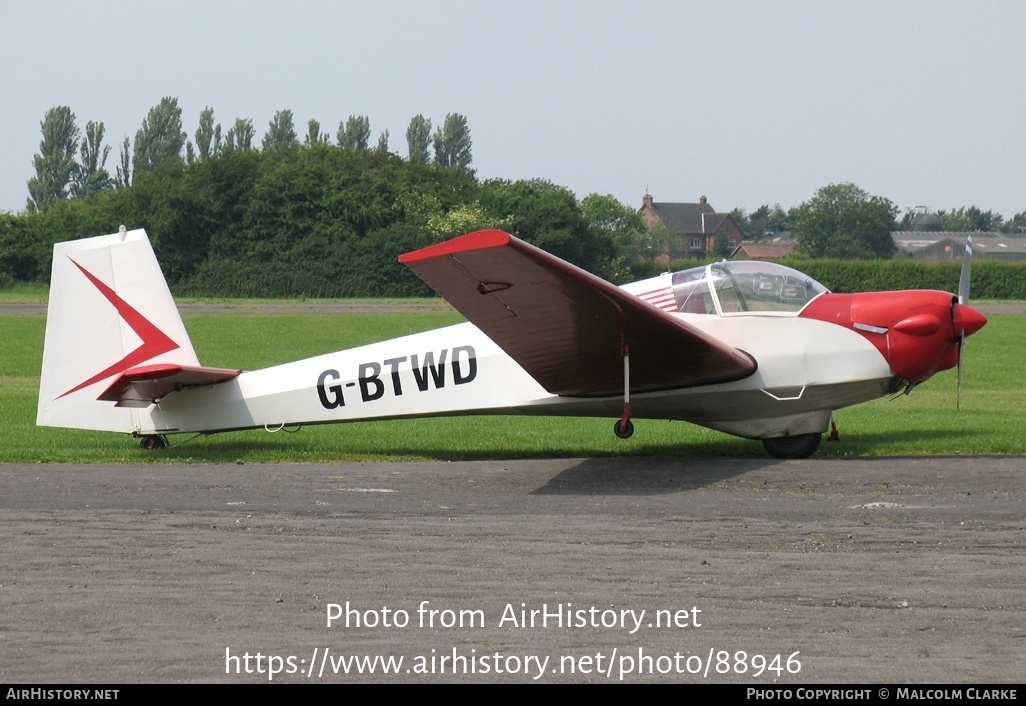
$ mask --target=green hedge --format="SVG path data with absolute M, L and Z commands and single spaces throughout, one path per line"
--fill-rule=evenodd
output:
M 806 273 L 834 292 L 882 291 L 908 289 L 931 289 L 952 292 L 957 290 L 961 267 L 961 262 L 926 263 L 904 259 L 859 261 L 809 260 L 792 259 L 782 263 Z M 991 260 L 977 260 L 972 265 L 971 299 L 1007 299 L 1026 300 L 1026 262 L 1011 262 Z

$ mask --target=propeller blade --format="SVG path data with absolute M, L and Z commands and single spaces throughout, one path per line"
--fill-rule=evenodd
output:
M 958 304 L 969 304 L 970 274 L 972 255 L 972 239 L 970 234 L 967 240 L 960 277 L 958 289 Z
M 958 288 L 958 303 L 953 309 L 960 305 L 968 305 L 970 300 L 969 294 L 970 290 L 972 251 L 972 238 L 970 234 L 967 239 Z M 963 355 L 966 332 L 964 323 L 958 333 L 958 353 L 956 395 L 956 409 L 960 409 L 960 395 L 962 375 Z M 962 324 L 960 319 L 958 324 Z

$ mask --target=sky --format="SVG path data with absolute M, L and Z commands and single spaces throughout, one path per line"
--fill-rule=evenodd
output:
M 639 209 L 646 191 L 658 202 L 695 202 L 704 194 L 718 211 L 771 205 L 797 206 L 830 183 L 853 182 L 870 194 L 888 198 L 903 212 L 919 205 L 934 210 L 974 205 L 1009 217 L 1026 209 L 1026 3 L 1015 1 L 880 1 L 508 0 L 502 3 L 456 0 L 404 0 L 111 2 L 0 0 L 0 211 L 24 210 L 43 117 L 52 106 L 69 105 L 82 129 L 89 120 L 104 122 L 112 175 L 124 137 L 133 137 L 150 109 L 166 96 L 177 97 L 186 133 L 193 139 L 201 109 L 210 106 L 225 130 L 239 117 L 252 119 L 259 142 L 276 110 L 291 109 L 301 137 L 312 117 L 334 138 L 339 123 L 354 114 L 369 116 L 373 142 L 387 128 L 390 150 L 406 157 L 405 128 L 418 113 L 440 126 L 449 112 L 466 115 L 473 142 L 473 165 L 480 179 L 548 179 L 581 197 L 605 193 Z

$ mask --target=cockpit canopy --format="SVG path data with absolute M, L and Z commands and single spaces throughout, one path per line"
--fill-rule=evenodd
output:
M 690 314 L 730 315 L 751 313 L 788 315 L 796 314 L 818 295 L 829 290 L 810 277 L 794 269 L 771 262 L 755 261 L 727 261 L 680 271 L 643 283 L 649 287 L 632 288 L 638 295 L 667 310 Z M 661 286 L 654 293 L 651 286 L 658 282 Z

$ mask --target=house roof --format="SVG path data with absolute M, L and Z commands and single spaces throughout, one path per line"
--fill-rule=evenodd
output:
M 687 234 L 713 234 L 720 228 L 726 219 L 730 217 L 730 213 L 718 213 L 707 203 L 684 203 L 652 202 L 650 206 L 646 205 L 644 209 L 650 214 L 672 230 Z
M 986 239 L 995 240 L 1005 238 L 1002 234 L 994 232 L 966 232 L 944 231 L 904 231 L 892 231 L 892 238 L 897 245 L 920 243 L 932 244 L 947 239 L 959 239 L 964 242 L 970 235 L 974 238 L 974 242 Z
M 794 248 L 794 241 L 773 243 L 757 243 L 750 241 L 742 241 L 734 250 L 730 255 L 730 259 L 744 258 L 742 259 L 760 260 L 781 258 L 791 254 Z
M 984 257 L 988 255 L 997 256 L 1010 256 L 1014 254 L 1026 254 L 1026 239 L 1010 237 L 1002 233 L 990 232 L 963 232 L 941 231 L 927 232 L 905 231 L 892 232 L 892 237 L 899 252 L 911 254 L 942 242 L 962 247 L 970 235 L 973 239 L 973 248 L 976 253 Z

